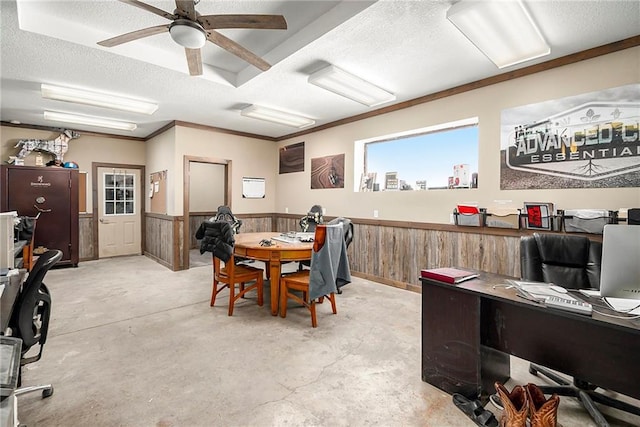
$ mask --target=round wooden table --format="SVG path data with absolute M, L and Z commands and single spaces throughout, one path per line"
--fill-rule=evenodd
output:
M 272 240 L 272 246 L 264 246 L 260 245 L 260 241 L 274 237 L 279 236 L 280 232 L 262 232 L 258 233 L 240 233 L 235 236 L 234 256 L 242 257 L 266 262 L 267 274 L 270 279 L 271 311 L 272 316 L 276 316 L 278 312 L 279 290 L 280 285 L 281 267 L 283 262 L 310 260 L 313 246 L 313 242 L 288 243 Z

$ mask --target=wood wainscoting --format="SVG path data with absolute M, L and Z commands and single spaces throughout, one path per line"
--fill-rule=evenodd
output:
M 81 213 L 79 216 L 79 257 L 80 261 L 84 261 L 97 259 L 97 249 L 95 245 L 93 233 L 93 224 L 94 218 L 92 213 Z
M 520 277 L 520 236 L 533 234 L 532 230 L 518 230 L 483 227 L 466 227 L 444 224 L 375 220 L 351 218 L 354 224 L 354 239 L 347 252 L 353 275 L 392 286 L 417 292 L 421 291 L 419 277 L 421 269 L 454 266 L 479 270 L 516 277 Z M 186 268 L 182 256 L 182 230 L 183 218 L 146 213 L 146 255 L 173 270 L 180 270 Z M 241 232 L 281 232 L 298 230 L 300 215 L 273 213 L 236 215 L 243 221 Z M 202 221 L 214 216 L 215 212 L 200 212 L 189 215 L 190 227 L 194 235 Z M 197 248 L 198 243 L 193 235 L 188 243 L 190 248 Z M 603 236 L 585 235 L 595 241 Z M 325 217 L 328 222 L 332 217 Z
M 351 271 L 354 276 L 421 293 L 421 285 L 419 279 L 421 269 L 455 266 L 480 270 L 520 278 L 520 236 L 531 235 L 534 231 L 524 229 L 520 230 L 485 227 L 470 227 L 442 224 L 350 218 L 354 224 L 354 239 L 348 250 Z M 298 223 L 301 215 L 281 214 L 274 214 L 275 231 L 288 231 L 300 229 Z M 576 234 L 586 236 L 592 240 L 601 241 L 602 235 Z M 324 217 L 325 221 L 330 221 L 333 217 Z
M 515 230 L 462 227 L 451 225 L 351 218 L 354 224 L 354 239 L 348 250 L 348 255 L 351 271 L 353 275 L 404 289 L 420 292 L 421 288 L 419 278 L 421 269 L 452 266 L 471 268 L 501 274 L 519 277 L 519 241 L 521 235 L 531 234 L 524 230 Z M 275 214 L 276 231 L 285 231 L 298 230 L 300 216 L 285 214 Z M 330 221 L 332 217 L 325 217 L 325 221 Z
M 145 213 L 145 247 L 144 254 L 148 256 L 161 264 L 175 271 L 183 269 L 185 264 L 182 258 L 182 235 L 183 217 L 151 213 Z
M 517 230 L 510 230 L 512 235 L 463 231 L 459 227 L 434 224 L 423 224 L 419 225 L 408 223 L 399 225 L 362 223 L 355 220 L 354 225 L 354 240 L 348 251 L 350 266 L 354 275 L 394 286 L 419 292 L 421 288 L 419 278 L 421 269 L 454 266 L 519 277 L 519 248 L 520 236 Z

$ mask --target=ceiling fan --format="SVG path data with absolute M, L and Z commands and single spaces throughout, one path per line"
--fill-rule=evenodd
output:
M 287 29 L 286 19 L 281 15 L 255 15 L 243 14 L 209 15 L 203 16 L 195 11 L 195 6 L 200 0 L 175 0 L 176 9 L 172 14 L 163 10 L 137 0 L 120 0 L 120 1 L 163 17 L 173 22 L 169 24 L 156 26 L 138 30 L 98 42 L 101 46 L 112 47 L 135 40 L 166 32 L 168 31 L 175 42 L 184 47 L 190 75 L 202 75 L 202 61 L 200 48 L 204 46 L 207 40 L 224 49 L 263 71 L 267 70 L 272 66 L 264 60 L 236 42 L 216 31 L 220 29 Z

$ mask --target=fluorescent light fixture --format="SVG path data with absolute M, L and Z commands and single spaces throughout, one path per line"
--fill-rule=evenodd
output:
M 41 84 L 41 89 L 42 97 L 50 99 L 77 103 L 120 110 L 146 114 L 152 114 L 157 110 L 158 105 L 154 103 L 107 94 L 79 89 L 57 86 L 46 84 Z
M 251 105 L 241 110 L 241 115 L 253 118 L 272 122 L 298 128 L 304 128 L 315 124 L 315 121 L 311 119 L 293 114 L 257 105 Z
M 447 18 L 481 51 L 500 68 L 506 67 L 550 54 L 550 48 L 531 17 L 520 0 L 500 1 L 493 1 L 461 0 L 450 7 L 447 12 Z
M 337 67 L 331 65 L 316 72 L 309 76 L 308 82 L 368 106 L 371 107 L 386 103 L 396 99 L 395 95 L 343 70 Z
M 169 26 L 169 32 L 172 39 L 178 44 L 186 48 L 194 49 L 198 49 L 204 46 L 206 41 L 206 37 L 205 30 L 196 22 L 186 19 L 177 19 Z
M 44 118 L 48 120 L 60 122 L 77 124 L 100 127 L 121 130 L 134 131 L 137 127 L 136 123 L 125 122 L 102 118 L 90 116 L 48 111 L 44 111 Z

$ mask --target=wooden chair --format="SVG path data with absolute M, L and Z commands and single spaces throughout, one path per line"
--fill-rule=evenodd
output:
M 349 266 L 346 254 L 346 247 L 344 239 L 343 227 L 340 223 L 333 225 L 318 225 L 315 231 L 314 244 L 310 270 L 305 270 L 282 276 L 280 283 L 280 315 L 285 319 L 287 310 L 287 300 L 291 299 L 303 305 L 310 311 L 312 327 L 317 327 L 316 303 L 323 303 L 325 297 L 330 301 L 333 314 L 337 314 L 335 295 L 339 288 L 351 281 Z M 301 297 L 292 291 L 297 291 L 303 293 Z
M 29 225 L 26 231 L 30 232 L 30 238 L 22 249 L 22 268 L 23 268 L 30 272 L 33 268 L 38 257 L 34 257 L 35 238 L 35 234 L 37 221 L 39 215 L 33 218 L 29 217 L 21 217 L 24 222 Z
M 235 302 L 240 298 L 244 298 L 246 293 L 255 289 L 257 290 L 259 307 L 263 305 L 263 270 L 255 267 L 242 264 L 236 264 L 233 256 L 222 266 L 221 260 L 213 254 L 213 288 L 210 306 L 214 306 L 216 300 L 216 296 L 225 288 L 229 288 L 229 300 L 228 315 L 232 316 Z M 244 284 L 255 280 L 254 284 L 247 286 Z M 239 291 L 236 295 L 236 284 L 239 284 Z

